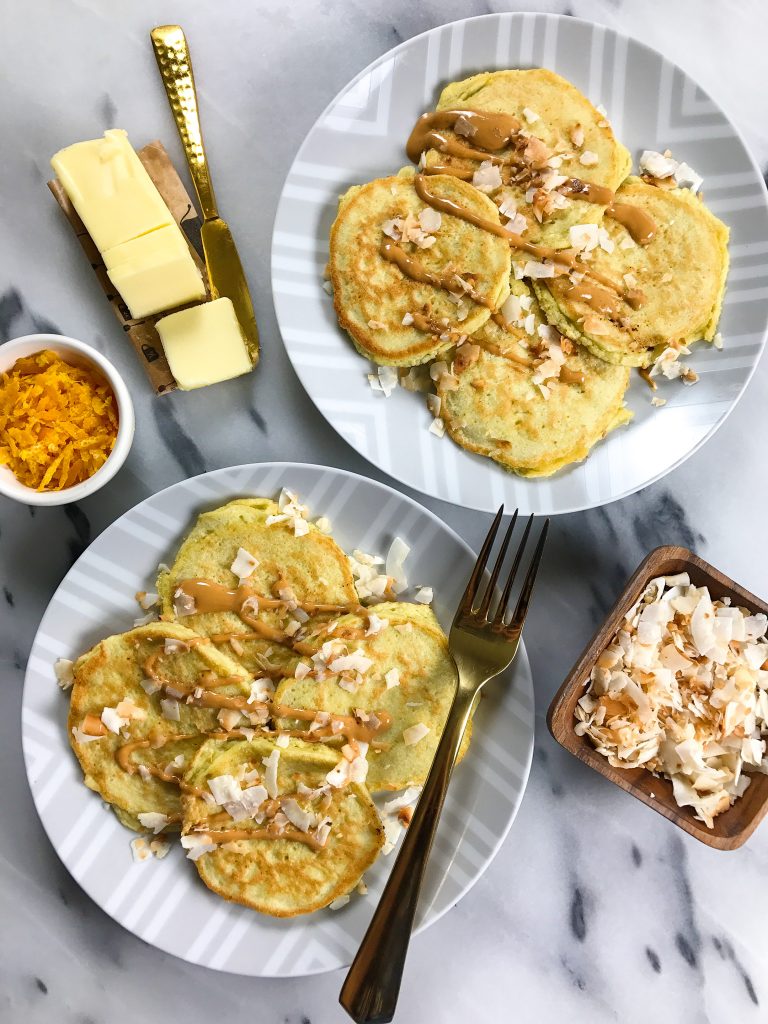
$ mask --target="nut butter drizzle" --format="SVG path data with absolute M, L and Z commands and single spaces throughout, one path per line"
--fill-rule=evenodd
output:
M 260 608 L 279 609 L 288 607 L 292 602 L 283 599 L 265 597 L 246 584 L 233 589 L 204 578 L 190 578 L 179 582 L 175 587 L 195 600 L 195 614 L 202 614 L 212 612 L 232 612 L 242 617 L 242 605 L 250 598 L 254 598 Z M 313 602 L 297 602 L 296 606 L 310 614 L 329 613 L 343 614 L 366 611 L 359 603 L 339 604 Z
M 611 202 L 605 212 L 607 216 L 615 220 L 623 226 L 636 244 L 647 246 L 655 236 L 658 229 L 655 221 L 646 211 L 635 205 L 618 202 Z
M 488 153 L 493 153 L 513 144 L 517 139 L 521 125 L 518 119 L 510 114 L 458 109 L 424 113 L 417 121 L 406 144 L 406 152 L 411 162 L 418 163 L 422 153 L 430 147 L 450 155 L 468 155 L 457 151 L 450 145 L 454 143 L 464 149 L 470 148 L 442 134 L 441 129 L 454 129 L 458 120 L 462 119 L 469 130 L 468 136 L 476 147 L 477 159 L 487 159 Z
M 535 366 L 534 360 L 527 356 L 512 349 L 507 349 L 484 340 L 480 347 L 496 355 L 501 356 L 522 367 L 530 369 Z M 570 369 L 567 365 L 562 365 L 559 374 L 560 381 L 567 384 L 584 384 L 587 379 L 582 371 Z M 499 312 L 492 314 L 492 319 L 504 330 L 509 330 L 509 325 Z
M 449 110 L 427 113 L 421 116 L 412 130 L 406 145 L 407 156 L 416 164 L 429 146 L 448 155 L 482 160 L 487 158 L 496 163 L 503 162 L 495 153 L 504 148 L 526 140 L 519 135 L 520 122 L 509 114 L 466 110 Z M 512 245 L 540 259 L 547 259 L 571 267 L 575 266 L 575 254 L 566 255 L 561 251 L 528 243 L 502 226 L 464 209 L 457 203 L 435 196 L 425 184 L 425 174 L 449 173 L 468 181 L 473 177 L 470 171 L 442 163 L 423 168 L 415 179 L 416 190 L 422 200 L 434 208 L 466 220 L 478 227 L 508 239 Z M 614 193 L 609 187 L 571 177 L 556 189 L 563 195 L 604 206 L 606 215 L 622 225 L 636 244 L 647 246 L 657 233 L 657 224 L 644 210 L 631 204 L 616 202 Z M 639 293 L 624 289 L 593 271 L 588 271 L 589 275 L 614 291 L 634 309 L 643 301 Z M 460 118 L 466 124 L 474 149 L 444 135 L 439 129 L 454 129 Z
M 425 177 L 418 173 L 414 178 L 415 189 L 422 201 L 440 211 L 465 220 L 506 240 L 513 246 L 541 260 L 547 260 L 572 270 L 577 270 L 611 290 L 633 308 L 639 308 L 645 298 L 641 291 L 621 286 L 610 278 L 591 268 L 582 267 L 577 264 L 577 253 L 571 249 L 556 249 L 525 241 L 520 235 L 511 232 L 501 225 L 478 215 L 450 199 L 436 195 L 430 190 Z
M 397 265 L 403 274 L 413 280 L 422 283 L 426 283 L 449 292 L 455 295 L 465 294 L 478 304 L 493 308 L 493 304 L 490 299 L 477 292 L 474 288 L 464 286 L 458 279 L 456 272 L 446 271 L 437 274 L 429 271 L 419 259 L 406 253 L 404 249 L 392 241 L 387 240 L 382 243 L 380 250 L 382 256 L 387 260 Z

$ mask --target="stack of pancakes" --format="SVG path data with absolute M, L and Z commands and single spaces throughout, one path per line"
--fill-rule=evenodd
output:
M 457 443 L 523 476 L 545 476 L 585 457 L 597 441 L 632 417 L 624 402 L 632 367 L 648 368 L 665 351 L 684 352 L 691 341 L 714 339 L 728 270 L 727 229 L 689 189 L 675 187 L 674 178 L 630 177 L 631 159 L 604 116 L 574 86 L 548 70 L 487 72 L 445 87 L 431 121 L 440 130 L 422 131 L 425 149 L 408 149 L 420 166 L 352 188 L 342 198 L 331 233 L 329 271 L 337 317 L 359 352 L 381 366 L 404 368 L 430 365 L 430 407 Z M 513 119 L 519 129 L 491 150 L 473 141 L 472 113 Z M 653 228 L 638 242 L 621 211 Z M 410 371 L 407 383 L 426 376 Z M 401 251 L 391 259 L 392 242 Z
M 330 535 L 270 499 L 240 499 L 201 515 L 181 545 L 171 567 L 162 567 L 157 581 L 161 618 L 101 641 L 74 664 L 69 721 L 70 738 L 87 784 L 111 805 L 121 822 L 135 831 L 179 829 L 204 882 L 223 897 L 278 917 L 318 910 L 350 891 L 383 849 L 383 826 L 370 794 L 423 785 L 454 694 L 456 677 L 446 638 L 429 606 L 394 600 L 390 581 L 375 606 L 362 607 L 349 558 Z M 217 600 L 190 602 L 184 590 L 219 594 Z

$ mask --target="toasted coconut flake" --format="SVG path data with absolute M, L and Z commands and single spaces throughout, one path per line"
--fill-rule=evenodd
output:
M 569 229 L 569 233 L 570 243 L 572 247 L 583 252 L 590 252 L 596 248 L 598 244 L 598 226 L 594 223 L 573 225 Z
M 398 668 L 392 668 L 385 673 L 384 678 L 386 683 L 387 689 L 389 689 L 400 685 L 400 674 Z
M 278 786 L 277 775 L 280 753 L 280 749 L 274 749 L 268 757 L 262 759 L 262 762 L 266 769 L 264 780 L 264 784 L 270 798 L 275 799 L 278 795 Z
M 205 854 L 212 851 L 216 848 L 209 834 L 202 832 L 198 833 L 194 832 L 182 836 L 180 841 L 183 848 L 187 850 L 187 858 L 191 860 L 196 861 Z
M 648 174 L 655 178 L 662 179 L 673 176 L 678 165 L 676 161 L 669 155 L 662 154 L 656 151 L 643 151 L 640 158 L 639 165 L 640 171 Z
M 150 848 L 150 843 L 144 837 L 137 837 L 130 842 L 133 860 L 136 862 L 143 862 L 152 858 L 152 852 Z
M 116 708 L 108 707 L 104 707 L 101 713 L 101 720 L 108 730 L 115 734 L 119 734 L 121 729 L 127 727 L 130 718 L 121 716 L 118 712 Z
M 224 775 L 214 777 L 208 780 L 208 787 L 214 800 L 217 804 L 222 806 L 228 803 L 240 801 L 241 795 L 241 788 L 239 782 L 230 774 L 222 774 Z
M 502 180 L 499 166 L 489 160 L 482 162 L 477 170 L 473 173 L 472 183 L 474 187 L 487 194 L 493 192 L 502 186 Z
M 555 274 L 555 268 L 554 263 L 529 260 L 525 262 L 523 269 L 523 276 L 533 279 L 541 279 L 554 278 Z
M 415 601 L 422 604 L 431 604 L 433 600 L 433 588 L 429 586 L 422 586 L 418 587 L 414 596 Z
M 167 720 L 176 721 L 180 721 L 180 708 L 178 700 L 166 698 L 165 699 L 161 699 L 160 704 L 162 714 Z
M 59 658 L 54 662 L 54 671 L 58 686 L 65 691 L 70 689 L 74 682 L 74 678 L 73 669 L 74 663 L 71 659 Z
M 169 824 L 169 820 L 168 816 L 159 812 L 142 812 L 137 815 L 139 821 L 144 827 L 149 829 L 155 834 L 159 833 Z
M 418 723 L 405 729 L 402 734 L 405 745 L 408 746 L 414 745 L 422 740 L 430 731 L 429 727 L 422 723 Z
M 196 606 L 194 597 L 185 593 L 180 587 L 174 592 L 173 601 L 173 606 L 175 614 L 179 617 L 195 614 Z M 180 641 L 175 642 L 180 644 Z
M 585 150 L 580 154 L 579 163 L 585 166 L 596 166 L 599 162 L 599 157 L 597 153 L 589 150 Z
M 259 564 L 259 560 L 252 554 L 244 548 L 239 547 L 235 558 L 230 567 L 230 571 L 242 581 L 251 577 Z
M 392 581 L 392 589 L 396 594 L 402 592 L 407 586 L 407 577 L 404 567 L 405 561 L 410 553 L 411 548 L 397 535 L 393 540 L 388 551 L 385 564 L 385 573 Z
M 442 221 L 442 217 L 439 211 L 427 206 L 419 212 L 418 217 L 419 223 L 422 229 L 426 233 L 435 233 L 440 229 Z
M 137 602 L 145 612 L 159 604 L 159 596 L 157 593 L 140 591 L 136 595 Z
M 389 620 L 378 616 L 372 612 L 368 614 L 368 625 L 365 633 L 365 637 L 377 635 L 379 633 L 389 625 Z

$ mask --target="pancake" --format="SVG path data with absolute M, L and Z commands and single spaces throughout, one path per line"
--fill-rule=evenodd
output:
M 267 524 L 268 517 L 280 514 L 279 505 L 268 499 L 240 499 L 201 515 L 182 543 L 170 570 L 159 575 L 157 585 L 164 617 L 175 617 L 174 597 L 182 581 L 201 579 L 233 589 L 238 587 L 239 578 L 230 570 L 240 547 L 258 559 L 259 564 L 246 582 L 260 595 L 273 599 L 282 585 L 287 584 L 298 602 L 316 602 L 347 606 L 358 602 L 348 558 L 334 540 L 311 524 L 304 536 L 295 536 L 291 521 Z M 286 608 L 274 609 L 259 607 L 258 618 L 266 627 L 266 636 L 252 636 L 252 630 L 235 611 L 218 611 L 182 615 L 181 622 L 202 635 L 243 634 L 241 639 L 225 643 L 226 654 L 237 659 L 251 674 L 260 674 L 267 665 L 272 665 L 276 674 L 289 672 L 295 659 L 289 643 L 276 641 L 271 632 L 282 630 L 290 616 Z
M 618 191 L 616 201 L 639 207 L 654 219 L 658 231 L 648 245 L 627 247 L 628 230 L 615 220 L 606 219 L 604 225 L 614 246 L 612 254 L 596 248 L 589 266 L 620 283 L 626 274 L 633 275 L 646 300 L 637 310 L 621 302 L 621 315 L 611 317 L 598 312 L 581 299 L 567 296 L 570 283 L 567 275 L 535 284 L 536 293 L 547 317 L 562 333 L 585 346 L 602 359 L 630 366 L 648 366 L 660 350 L 700 340 L 710 341 L 715 337 L 728 271 L 728 228 L 704 207 L 704 203 L 688 190 L 658 188 L 632 176 Z
M 491 320 L 470 339 L 470 345 L 458 348 L 448 374 L 438 377 L 439 413 L 452 439 L 465 449 L 490 458 L 521 476 L 548 476 L 571 463 L 581 461 L 607 432 L 632 418 L 622 401 L 629 382 L 629 369 L 601 361 L 548 326 L 537 300 L 524 281 L 512 281 L 512 296 L 505 305 L 506 328 Z M 561 368 L 554 362 L 541 364 L 554 356 L 564 363 Z M 546 367 L 557 376 L 544 377 Z
M 293 806 L 314 815 L 309 834 L 315 833 L 315 821 L 330 819 L 331 826 L 323 847 L 317 849 L 296 838 L 243 838 L 217 845 L 194 861 L 201 878 L 209 889 L 226 899 L 275 917 L 290 917 L 318 910 L 351 890 L 378 855 L 383 845 L 383 830 L 375 807 L 365 787 L 355 782 L 335 790 L 325 780 L 339 758 L 321 746 L 293 739 L 287 748 L 279 748 L 265 739 L 248 742 L 208 742 L 201 747 L 185 774 L 185 785 L 206 791 L 208 780 L 222 775 L 237 776 L 241 772 L 257 770 L 259 776 L 242 781 L 244 789 L 267 782 L 264 759 L 277 754 L 277 800 L 293 800 Z M 218 807 L 212 807 L 191 792 L 184 796 L 183 844 L 199 836 L 235 829 L 239 834 L 266 830 L 269 826 L 268 806 L 261 802 L 257 817 L 267 813 L 260 823 L 253 817 L 236 820 Z M 323 790 L 312 799 L 300 789 Z M 290 835 L 305 836 L 295 826 L 287 825 Z
M 341 200 L 338 215 L 331 230 L 329 270 L 338 320 L 360 353 L 382 365 L 409 366 L 429 361 L 452 344 L 446 328 L 468 335 L 482 325 L 507 295 L 510 269 L 509 245 L 505 240 L 452 215 L 443 213 L 439 226 L 430 236 L 436 240 L 429 248 L 419 248 L 414 241 L 394 240 L 383 231 L 388 222 L 429 210 L 415 192 L 412 173 L 407 172 L 351 188 Z M 460 306 L 461 284 L 456 284 L 456 295 L 434 284 L 417 281 L 381 254 L 384 243 L 397 245 L 432 275 L 457 273 L 466 283 L 471 276 L 475 292 L 485 303 L 463 299 Z M 442 198 L 448 198 L 484 218 L 499 222 L 498 210 L 490 199 L 468 184 L 451 177 L 437 175 L 430 182 L 430 189 Z M 407 314 L 425 317 L 430 329 L 402 323 Z
M 574 85 L 549 70 L 538 68 L 527 70 L 507 70 L 482 73 L 449 85 L 442 92 L 437 107 L 438 111 L 462 109 L 510 114 L 518 118 L 523 131 L 541 141 L 553 157 L 563 156 L 562 164 L 554 169 L 556 173 L 615 191 L 631 169 L 631 155 L 616 138 L 606 119 Z M 528 241 L 560 248 L 569 245 L 568 227 L 575 224 L 601 221 L 606 204 L 587 202 L 570 196 L 562 209 L 543 210 L 544 220 L 539 224 L 532 205 L 526 201 L 526 193 L 533 184 L 524 151 L 527 169 L 519 182 L 511 181 L 500 193 L 513 202 L 528 224 L 524 237 Z M 433 149 L 427 153 L 426 165 L 447 165 L 460 170 L 476 170 L 478 161 L 439 152 Z M 583 154 L 595 154 L 597 162 L 588 166 L 580 162 Z M 473 140 L 448 131 L 446 135 L 471 146 Z M 493 155 L 510 159 L 516 150 L 509 147 Z M 530 123 L 523 110 L 539 116 Z M 528 143 L 523 139 L 520 149 Z
M 69 739 L 83 771 L 85 784 L 122 812 L 119 819 L 130 827 L 137 814 L 153 811 L 176 816 L 181 810 L 178 784 L 154 777 L 143 777 L 135 768 L 132 774 L 122 768 L 116 757 L 119 748 L 130 742 L 153 740 L 145 747 L 139 747 L 126 757 L 131 766 L 142 765 L 151 770 L 163 770 L 180 755 L 186 764 L 204 739 L 202 733 L 222 731 L 217 709 L 188 705 L 182 700 L 177 703 L 178 721 L 164 717 L 160 701 L 169 697 L 163 689 L 150 694 L 140 685 L 147 677 L 144 664 L 149 656 L 163 651 L 162 641 L 167 638 L 187 643 L 196 639 L 196 634 L 178 623 L 157 622 L 106 638 L 76 661 L 68 722 Z M 232 660 L 224 656 L 208 643 L 172 654 L 159 653 L 156 666 L 166 680 L 184 690 L 192 688 L 202 671 L 230 678 L 229 684 L 216 689 L 219 694 L 249 696 L 251 677 Z M 95 740 L 83 742 L 72 731 L 82 728 L 87 714 L 99 723 L 104 707 L 114 708 L 125 699 L 145 714 L 140 720 L 132 718 L 119 734 L 110 731 Z M 180 772 L 182 765 L 176 765 L 170 774 Z
M 565 359 L 564 367 L 573 374 L 583 376 L 583 383 L 554 382 L 547 400 L 532 381 L 533 372 L 508 358 L 481 349 L 478 359 L 464 369 L 453 370 L 458 382 L 457 390 L 441 391 L 441 415 L 451 438 L 463 448 L 490 458 L 519 475 L 527 477 L 549 476 L 568 465 L 583 460 L 594 445 L 610 431 L 631 420 L 631 413 L 623 406 L 623 397 L 629 382 L 629 368 L 609 364 L 574 346 L 574 352 Z
M 338 654 L 360 652 L 374 663 L 362 675 L 356 688 L 350 691 L 339 685 L 339 674 L 328 669 L 322 679 L 316 671 L 302 679 L 286 679 L 276 689 L 275 704 L 349 715 L 361 708 L 366 713 L 388 713 L 392 724 L 378 733 L 367 754 L 369 768 L 366 783 L 370 791 L 395 790 L 424 783 L 455 692 L 456 671 L 443 633 L 418 621 L 419 615 L 399 624 L 394 621 L 374 636 L 363 637 L 367 624 L 365 617 L 351 614 L 340 618 L 333 635 L 339 645 L 325 656 L 330 665 Z M 430 731 L 417 742 L 406 745 L 403 731 L 421 723 Z M 276 720 L 279 728 L 298 728 L 307 724 L 287 718 Z M 400 683 L 388 687 L 385 677 L 393 669 L 397 670 Z M 316 642 L 316 650 L 321 651 L 322 643 Z

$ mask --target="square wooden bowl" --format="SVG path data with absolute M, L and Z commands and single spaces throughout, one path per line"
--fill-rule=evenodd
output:
M 768 613 L 768 605 L 687 549 L 673 546 L 656 548 L 642 562 L 630 580 L 611 613 L 585 649 L 551 703 L 547 716 L 548 727 L 556 741 L 582 761 L 705 844 L 720 850 L 734 850 L 745 842 L 768 811 L 768 775 L 750 772 L 751 782 L 745 793 L 726 811 L 715 818 L 713 830 L 694 817 L 692 809 L 679 807 L 674 800 L 671 782 L 655 776 L 644 768 L 620 769 L 612 767 L 604 756 L 597 752 L 588 737 L 576 735 L 574 712 L 597 658 L 610 643 L 626 614 L 643 592 L 649 581 L 655 577 L 687 572 L 695 585 L 708 587 L 713 600 L 728 596 L 734 605 L 744 607 L 753 613 Z

